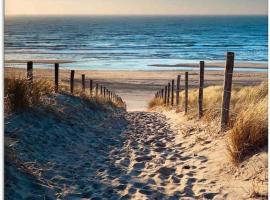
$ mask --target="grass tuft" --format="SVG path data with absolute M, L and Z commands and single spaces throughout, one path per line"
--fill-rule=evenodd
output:
M 9 78 L 5 78 L 4 82 L 5 86 L 4 88 L 5 102 L 5 108 L 9 111 L 20 112 L 32 106 L 40 103 L 43 95 L 47 94 L 51 92 L 52 92 L 52 87 L 50 83 L 48 81 L 40 79 L 33 81 L 33 84 L 30 85 L 28 80 L 24 78 L 18 77 L 19 78 L 11 77 Z
M 251 155 L 261 150 L 267 143 L 268 139 L 267 138 L 268 130 L 267 107 L 267 96 L 262 99 L 258 99 L 257 103 L 252 104 L 246 109 L 241 112 L 238 116 L 236 122 L 231 130 L 229 134 L 228 150 L 233 163 L 237 164 L 243 161 L 246 157 Z
M 159 106 L 163 106 L 164 105 L 163 101 L 159 98 L 154 98 L 148 103 L 148 107 L 149 109 Z

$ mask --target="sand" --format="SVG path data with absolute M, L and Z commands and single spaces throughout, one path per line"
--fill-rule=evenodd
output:
M 235 67 L 240 68 L 245 68 L 262 69 L 268 69 L 268 65 L 267 63 L 257 62 L 235 62 Z M 193 67 L 197 68 L 199 67 L 198 63 L 181 63 L 173 65 L 158 64 L 154 64 L 150 66 L 161 67 L 180 67 L 178 68 L 185 67 Z M 225 64 L 225 61 L 221 62 L 213 61 L 206 61 L 205 63 L 205 67 L 210 68 L 224 68 Z
M 153 98 L 156 91 L 161 88 L 172 79 L 176 79 L 177 74 L 183 75 L 185 71 L 180 70 L 174 71 L 107 71 L 85 70 L 75 70 L 75 77 L 78 87 L 81 87 L 81 74 L 86 74 L 86 79 L 92 79 L 96 82 L 103 84 L 115 91 L 120 95 L 127 104 L 127 109 L 130 111 L 146 111 L 148 102 Z M 233 84 L 242 86 L 249 85 L 255 85 L 267 80 L 267 72 L 234 72 Z M 224 71 L 205 71 L 205 86 L 214 85 L 223 85 Z M 51 78 L 53 81 L 54 70 L 53 69 L 34 69 L 34 76 L 41 78 Z M 198 87 L 198 70 L 189 71 L 190 88 Z M 5 67 L 5 75 L 21 74 L 21 76 L 25 76 L 25 69 L 11 68 Z M 70 70 L 63 69 L 60 64 L 60 77 L 61 81 L 68 84 L 70 75 Z M 184 80 L 184 76 L 181 77 L 181 87 L 183 90 Z M 89 82 L 85 87 L 89 88 Z
M 252 199 L 252 191 L 258 191 L 254 189 L 252 179 L 259 187 L 259 200 L 267 191 L 267 153 L 256 155 L 245 163 L 239 170 L 235 170 L 226 157 L 225 135 L 211 135 L 208 128 L 196 121 L 187 121 L 183 115 L 170 111 L 159 109 L 155 111 L 126 112 L 112 109 L 104 110 L 91 106 L 78 98 L 63 94 L 57 94 L 46 97 L 43 104 L 24 113 L 7 115 L 5 119 L 5 150 L 6 154 L 5 186 L 7 199 L 128 199 L 140 200 L 145 199 L 240 199 Z M 251 167 L 251 163 L 255 164 L 256 168 Z
M 201 191 L 209 191 L 210 194 L 214 196 L 214 199 L 267 199 L 268 195 L 268 156 L 267 147 L 246 160 L 237 166 L 232 163 L 228 154 L 227 147 L 228 134 L 220 133 L 219 130 L 218 124 L 206 124 L 202 121 L 188 119 L 183 112 L 178 113 L 174 110 L 156 109 L 162 114 L 166 116 L 167 121 L 171 129 L 175 134 L 175 143 L 182 143 L 182 149 L 188 157 L 184 164 L 190 166 L 190 167 L 195 166 L 191 174 L 194 183 L 189 188 L 195 196 L 200 194 Z

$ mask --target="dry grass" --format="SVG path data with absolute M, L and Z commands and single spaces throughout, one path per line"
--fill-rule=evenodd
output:
M 257 86 L 239 87 L 233 86 L 230 109 L 230 113 L 228 149 L 232 160 L 234 163 L 238 163 L 242 161 L 247 157 L 267 145 L 268 121 L 267 117 L 268 113 L 267 107 L 268 91 L 267 83 L 263 83 Z M 220 124 L 221 108 L 223 90 L 223 86 L 211 86 L 204 89 L 204 102 L 203 100 L 204 115 L 202 119 L 207 123 L 215 123 L 218 128 Z M 189 118 L 198 118 L 198 89 L 193 89 L 189 91 L 188 110 L 188 114 Z M 149 103 L 149 107 L 151 108 L 162 105 L 156 98 Z M 178 109 L 182 110 L 184 107 L 184 90 L 180 94 L 180 105 Z
M 163 106 L 163 101 L 159 98 L 153 98 L 148 104 L 148 108 L 150 109 L 158 106 Z
M 96 96 L 96 89 L 94 86 L 91 97 L 89 88 L 86 88 L 84 93 L 81 88 L 82 87 L 75 87 L 74 85 L 74 88 L 73 95 L 81 98 L 87 101 L 91 104 L 93 105 L 93 109 L 94 107 L 102 105 L 102 107 L 106 106 L 113 107 L 124 108 L 124 104 L 120 102 L 114 102 L 108 99 L 104 98 L 104 96 L 100 94 L 100 90 L 98 90 L 98 96 Z M 59 92 L 69 93 L 70 91 L 70 87 L 69 83 L 61 83 L 59 86 Z M 97 104 L 98 102 L 98 105 Z
M 5 99 L 5 112 L 20 112 L 35 105 L 37 105 L 41 103 L 44 96 L 53 93 L 54 87 L 51 80 L 45 79 L 34 79 L 33 84 L 30 85 L 28 80 L 26 78 L 16 77 L 9 77 L 5 79 L 4 93 Z M 116 107 L 124 107 L 124 104 L 120 102 L 116 103 L 113 102 L 100 96 L 96 97 L 92 97 L 86 92 L 82 92 L 82 90 L 78 88 L 74 88 L 74 96 L 81 98 L 86 101 L 87 101 L 89 106 L 94 109 L 98 110 L 99 109 L 112 109 Z M 69 89 L 69 85 L 65 84 L 61 84 L 60 88 L 60 92 L 64 92 L 64 93 L 68 94 Z M 92 93 L 95 94 L 95 91 Z
M 77 96 L 81 98 L 85 101 L 86 101 L 89 107 L 94 110 L 111 110 L 115 108 L 124 108 L 124 104 L 123 104 L 120 102 L 113 102 L 110 100 L 105 98 L 101 95 L 97 96 L 89 96 L 91 95 L 86 93 L 80 92 L 78 92 L 76 96 Z
M 268 140 L 267 136 L 268 132 L 267 106 L 267 96 L 263 97 L 265 98 L 260 99 L 256 102 L 251 103 L 249 107 L 245 106 L 247 108 L 239 113 L 235 123 L 229 134 L 228 149 L 233 162 L 238 163 L 244 160 L 248 156 L 258 151 L 266 145 Z
M 30 85 L 28 80 L 24 78 L 18 78 L 13 77 L 9 78 L 5 78 L 4 83 L 5 109 L 9 111 L 19 112 L 24 110 L 34 105 L 36 105 L 40 103 L 42 99 L 42 95 L 43 96 L 52 92 L 52 85 L 48 81 L 41 79 L 35 80 L 34 79 L 33 84 Z

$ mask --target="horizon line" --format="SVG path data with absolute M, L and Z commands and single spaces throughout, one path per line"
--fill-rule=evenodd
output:
M 115 17 L 122 16 L 140 17 L 144 17 L 151 16 L 149 17 L 162 16 L 224 16 L 228 17 L 233 16 L 263 16 L 267 17 L 269 15 L 267 14 L 229 14 L 231 15 L 225 14 L 65 14 L 61 15 L 53 14 L 5 14 L 4 17 L 29 16 L 29 17 L 34 16 L 32 17 L 46 16 L 51 17 L 49 16 L 56 17 L 63 17 L 67 16 L 78 17 L 76 16 L 81 17 L 86 16 L 84 17 L 99 16 L 112 16 L 110 17 L 117 16 Z

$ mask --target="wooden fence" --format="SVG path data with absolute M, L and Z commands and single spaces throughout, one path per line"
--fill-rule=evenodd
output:
M 102 98 L 115 104 L 123 106 L 126 110 L 126 104 L 119 95 L 107 88 L 103 85 L 100 85 L 100 91 L 99 88 L 99 83 L 96 83 L 95 94 L 94 96 L 94 90 L 93 86 L 95 82 L 94 80 L 90 79 L 89 80 L 89 89 L 90 97 Z M 59 83 L 60 85 L 59 77 L 60 79 L 59 74 L 60 68 L 59 63 L 55 63 L 54 66 L 54 90 L 57 94 L 59 91 Z M 28 78 L 30 84 L 32 84 L 33 80 L 33 62 L 28 60 L 27 65 L 27 80 Z M 70 70 L 70 93 L 74 95 L 74 84 L 75 70 Z M 81 90 L 84 94 L 86 91 L 86 76 L 85 74 L 81 74 Z
M 224 76 L 224 83 L 223 96 L 221 108 L 221 130 L 224 131 L 227 129 L 229 120 L 229 114 L 231 94 L 234 63 L 234 52 L 227 52 L 226 61 L 225 71 Z M 175 106 L 179 106 L 180 102 L 179 96 L 180 92 L 181 75 L 178 74 L 176 84 L 176 95 L 174 89 L 174 80 L 169 81 L 165 86 L 156 92 L 155 97 L 161 99 L 165 106 L 170 106 L 168 105 Z M 199 71 L 198 100 L 198 118 L 201 118 L 203 115 L 203 100 L 204 78 L 204 69 L 205 65 L 204 61 L 200 61 L 199 65 L 200 73 Z M 185 81 L 184 90 L 185 88 L 184 97 L 184 106 L 185 114 L 189 113 L 188 112 L 188 88 L 189 84 L 188 77 L 188 72 L 185 72 Z M 176 97 L 176 102 L 174 102 L 174 94 Z

